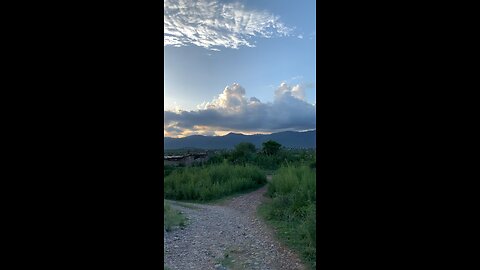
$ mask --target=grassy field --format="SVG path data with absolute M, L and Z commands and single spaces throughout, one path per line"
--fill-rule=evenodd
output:
M 175 200 L 198 201 L 210 201 L 218 199 L 243 191 L 262 186 L 266 183 L 266 176 L 258 167 L 250 165 L 245 166 L 224 163 L 201 167 L 189 167 L 173 171 L 164 179 L 164 198 Z
M 306 166 L 298 167 L 289 166 L 280 168 L 274 176 L 269 184 L 267 195 L 272 199 L 260 206 L 258 210 L 260 215 L 265 218 L 270 225 L 277 229 L 277 236 L 293 249 L 297 250 L 307 264 L 314 270 L 316 266 L 316 172 L 311 168 Z

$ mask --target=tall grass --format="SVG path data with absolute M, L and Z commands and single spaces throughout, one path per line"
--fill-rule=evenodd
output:
M 170 165 L 165 165 L 164 168 L 164 177 L 168 176 L 173 171 L 178 168 L 175 167 Z
M 164 197 L 168 199 L 181 200 L 208 201 L 218 199 L 242 191 L 254 188 L 263 185 L 266 181 L 266 177 L 259 168 L 251 165 L 239 166 L 232 165 L 225 163 L 202 167 L 187 167 L 180 171 L 174 171 L 164 179 Z
M 183 227 L 181 226 L 185 226 L 185 221 L 186 221 L 185 217 L 178 212 L 171 208 L 170 204 L 164 200 L 164 222 L 165 230 L 167 231 L 171 231 L 174 227 L 178 226 Z
M 263 204 L 259 209 L 260 214 L 266 218 L 268 222 L 274 226 L 279 232 L 279 237 L 283 240 L 291 247 L 299 252 L 307 264 L 314 270 L 316 266 L 316 172 L 307 166 L 295 167 L 291 166 L 287 166 L 279 169 L 277 173 L 273 177 L 268 189 L 268 194 L 272 199 Z

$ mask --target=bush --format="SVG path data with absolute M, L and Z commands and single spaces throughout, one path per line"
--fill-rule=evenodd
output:
M 307 263 L 315 269 L 316 253 L 316 172 L 307 166 L 296 167 L 292 166 L 285 166 L 280 169 L 269 184 L 267 195 L 273 199 L 262 205 L 260 210 L 261 214 L 277 228 L 282 238 L 293 248 L 299 251 Z
M 272 155 L 276 154 L 280 150 L 281 146 L 278 142 L 271 140 L 267 141 L 262 143 L 263 148 L 262 151 L 267 155 Z
M 218 154 L 211 156 L 207 162 L 205 163 L 208 165 L 217 164 L 221 164 L 223 162 L 224 158 L 222 155 Z
M 238 192 L 255 188 L 260 186 L 266 183 L 266 177 L 259 168 L 251 165 L 239 166 L 232 165 L 225 163 L 202 167 L 187 167 L 180 171 L 175 171 L 165 178 L 164 183 L 164 197 L 168 199 L 181 200 L 207 201 L 221 198 Z
M 255 146 L 251 143 L 243 142 L 236 145 L 230 156 L 230 161 L 234 163 L 235 164 L 240 164 L 251 163 L 251 162 L 254 158 L 256 150 Z

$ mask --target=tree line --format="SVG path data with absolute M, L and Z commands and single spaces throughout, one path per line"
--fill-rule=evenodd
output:
M 245 165 L 249 164 L 257 166 L 264 169 L 274 170 L 278 169 L 281 165 L 307 165 L 312 168 L 316 168 L 316 163 L 315 150 L 291 150 L 284 148 L 280 143 L 270 140 L 263 143 L 261 149 L 257 149 L 254 144 L 246 142 L 238 143 L 232 151 L 223 151 L 213 156 L 209 160 L 208 164 L 214 164 L 226 162 L 236 165 Z

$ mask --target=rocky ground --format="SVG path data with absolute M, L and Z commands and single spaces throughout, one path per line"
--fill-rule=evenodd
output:
M 164 233 L 165 265 L 170 269 L 200 269 L 204 270 L 215 269 L 260 269 L 264 270 L 273 269 L 305 269 L 299 257 L 275 239 L 273 230 L 266 225 L 256 214 L 256 207 L 267 198 L 263 196 L 267 187 L 265 186 L 257 190 L 214 205 L 184 203 L 169 201 L 174 209 L 181 211 L 188 218 L 187 227 Z

